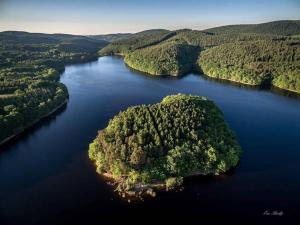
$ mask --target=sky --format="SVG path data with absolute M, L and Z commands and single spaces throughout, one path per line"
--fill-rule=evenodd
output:
M 206 1 L 198 0 L 0 0 L 0 31 L 13 30 L 33 32 L 53 33 L 90 34 L 99 34 L 136 32 L 149 29 L 160 28 L 174 30 L 176 29 L 187 28 L 200 30 L 212 27 L 231 24 L 238 24 L 259 23 L 279 20 L 300 19 L 300 0 L 210 0 Z

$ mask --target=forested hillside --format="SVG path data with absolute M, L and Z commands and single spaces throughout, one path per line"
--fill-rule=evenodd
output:
M 23 32 L 1 32 L 0 35 L 0 128 L 0 143 L 4 140 L 12 135 L 16 134 L 65 103 L 68 97 L 68 93 L 66 88 L 63 84 L 59 83 L 59 73 L 63 71 L 65 65 L 70 63 L 83 62 L 89 61 L 97 58 L 97 52 L 100 48 L 104 47 L 107 43 L 103 41 L 98 41 L 87 37 L 61 34 L 56 34 L 52 35 L 46 34 L 38 34 Z
M 221 28 L 217 33 L 218 27 L 214 34 L 212 30 L 200 31 L 196 31 L 187 29 L 174 31 L 157 31 L 145 36 L 126 39 L 112 43 L 108 45 L 100 51 L 100 55 L 113 54 L 118 54 L 125 55 L 125 61 L 127 65 L 135 69 L 154 75 L 174 75 L 178 76 L 197 69 L 207 75 L 212 77 L 224 79 L 251 85 L 262 85 L 267 88 L 271 85 L 287 90 L 295 92 L 300 92 L 299 82 L 300 78 L 299 67 L 300 61 L 299 57 L 300 41 L 300 35 L 287 36 L 291 34 L 297 34 L 299 21 L 276 21 L 276 22 L 247 26 L 243 28 L 239 26 L 234 26 L 229 29 Z
M 293 91 L 300 92 L 300 41 L 291 39 L 282 39 L 278 40 L 271 40 L 267 41 L 263 40 L 229 43 L 214 47 L 204 51 L 200 55 L 198 63 L 202 70 L 206 75 L 218 78 L 225 79 L 252 85 L 272 84 L 277 87 Z
M 182 177 L 194 174 L 217 174 L 222 173 L 237 165 L 241 152 L 240 146 L 236 140 L 234 135 L 225 122 L 221 111 L 217 108 L 213 102 L 203 97 L 179 94 L 172 96 L 168 96 L 163 99 L 161 103 L 150 105 L 142 105 L 131 107 L 115 116 L 104 130 L 100 131 L 98 135 L 89 148 L 89 157 L 96 162 L 98 174 L 107 173 L 111 174 L 118 184 L 118 190 L 123 191 L 138 191 L 142 184 L 146 185 L 161 182 L 165 183 L 167 189 L 182 183 Z
M 284 36 L 293 35 L 299 35 L 300 33 L 300 20 L 288 20 L 284 21 L 277 21 L 259 24 L 254 24 L 236 25 L 232 25 L 217 27 L 205 30 L 207 32 L 215 33 L 220 34 L 241 33 L 248 33 L 265 34 L 280 35 Z
M 130 36 L 129 38 L 122 40 L 113 42 L 108 45 L 99 51 L 99 55 L 110 55 L 117 54 L 124 55 L 134 50 L 150 46 L 151 45 L 157 44 L 164 40 L 165 40 L 174 35 L 174 33 L 166 30 L 147 30 L 149 31 L 144 31 Z
M 192 67 L 197 59 L 199 51 L 199 48 L 187 44 L 183 41 L 169 41 L 161 44 L 152 46 L 147 48 L 143 48 L 129 53 L 125 56 L 125 60 L 126 64 L 132 68 L 154 75 L 170 75 L 177 76 L 188 72 L 192 70 Z

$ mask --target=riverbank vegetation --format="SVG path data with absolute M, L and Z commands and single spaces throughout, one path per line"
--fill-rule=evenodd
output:
M 0 123 L 0 143 L 6 140 L 10 137 L 20 132 L 37 121 L 41 118 L 58 108 L 66 102 L 68 97 L 67 88 L 59 82 L 59 74 L 63 71 L 65 64 L 84 62 L 97 59 L 97 51 L 101 48 L 106 45 L 106 42 L 95 40 L 81 36 L 58 34 L 51 35 L 45 34 L 35 34 L 24 32 L 1 32 L 0 35 Z
M 300 93 L 300 36 L 299 21 L 276 21 L 271 23 L 259 24 L 254 26 L 246 25 L 216 28 L 203 31 L 195 31 L 186 29 L 174 31 L 154 31 L 149 34 L 139 38 L 138 36 L 111 43 L 99 52 L 101 55 L 112 54 L 119 54 L 124 55 L 126 64 L 134 69 L 154 75 L 174 75 L 179 76 L 185 73 L 197 70 L 202 73 L 211 77 L 219 78 L 250 85 L 269 87 L 272 85 L 279 88 Z
M 142 192 L 149 188 L 159 184 L 165 188 L 170 189 L 174 186 L 181 185 L 185 176 L 199 174 L 203 175 L 210 174 L 219 174 L 227 171 L 238 164 L 241 152 L 240 147 L 234 135 L 224 120 L 222 113 L 213 102 L 203 97 L 179 94 L 172 96 L 168 96 L 163 99 L 161 103 L 150 105 L 142 105 L 131 107 L 115 116 L 109 123 L 107 127 L 99 132 L 95 140 L 90 144 L 89 151 L 89 156 L 96 164 L 98 173 L 103 174 L 110 174 L 118 184 L 116 189 L 122 192 Z

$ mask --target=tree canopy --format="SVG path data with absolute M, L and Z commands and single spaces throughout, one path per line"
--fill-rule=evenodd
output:
M 258 24 L 252 24 L 236 25 L 232 25 L 217 27 L 205 30 L 207 32 L 216 33 L 220 34 L 221 33 L 249 33 L 266 34 L 281 35 L 285 36 L 290 35 L 299 35 L 300 33 L 300 20 L 284 20 L 280 21 L 276 21 Z
M 125 62 L 129 67 L 154 75 L 172 75 L 177 76 L 183 74 L 192 70 L 191 66 L 192 67 L 197 59 L 199 48 L 189 45 L 184 41 L 169 41 L 161 44 L 152 46 L 147 48 L 143 48 L 129 53 L 125 56 Z
M 224 172 L 237 165 L 241 154 L 241 149 L 233 133 L 229 128 L 223 117 L 222 113 L 213 102 L 204 97 L 180 94 L 166 97 L 159 103 L 151 105 L 142 105 L 131 107 L 115 116 L 109 123 L 107 127 L 99 132 L 95 140 L 90 144 L 89 153 L 89 157 L 96 162 L 98 173 L 110 173 L 119 183 L 119 189 L 124 190 L 129 190 L 134 189 L 135 185 L 142 183 L 154 183 L 157 181 L 163 181 L 169 186 L 183 180 L 182 177 L 194 174 L 219 174 Z
M 201 52 L 198 62 L 199 66 L 206 75 L 218 78 L 231 80 L 252 85 L 261 85 L 267 82 L 268 83 L 281 88 L 297 92 L 300 92 L 300 41 L 292 39 L 275 39 L 273 40 L 261 40 L 229 43 L 214 47 Z

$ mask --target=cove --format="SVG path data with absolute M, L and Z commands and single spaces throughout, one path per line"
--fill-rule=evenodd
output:
M 198 74 L 189 74 L 181 78 L 147 76 L 127 68 L 120 57 L 107 56 L 90 63 L 67 66 L 60 80 L 68 87 L 70 98 L 66 108 L 41 123 L 13 142 L 1 147 L 0 158 L 0 224 L 81 224 L 111 220 L 116 214 L 122 218 L 134 217 L 138 214 L 147 217 L 151 215 L 190 219 L 205 219 L 227 221 L 234 217 L 237 221 L 258 221 L 262 223 L 272 221 L 287 221 L 299 218 L 300 182 L 300 100 L 279 95 L 269 91 L 245 88 L 206 79 Z M 242 160 L 234 172 L 214 177 L 201 177 L 186 179 L 183 192 L 172 192 L 158 193 L 156 198 L 134 203 L 128 203 L 121 199 L 105 181 L 95 172 L 95 168 L 87 154 L 88 145 L 96 135 L 98 130 L 103 129 L 114 114 L 133 105 L 159 102 L 165 95 L 182 93 L 205 96 L 214 101 L 223 112 L 226 120 L 236 134 L 243 151 Z M 263 215 L 267 211 L 271 213 L 276 210 L 283 211 L 283 216 L 275 217 Z

